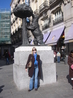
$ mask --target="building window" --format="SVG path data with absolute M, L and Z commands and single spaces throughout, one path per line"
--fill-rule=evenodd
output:
M 42 26 L 42 30 L 44 30 L 48 28 L 49 28 L 49 19 L 47 19 L 49 18 L 45 19 Z
M 63 12 L 59 11 L 55 13 L 55 19 L 62 17 L 62 13 Z
M 58 23 L 63 22 L 63 11 L 62 13 L 61 9 L 57 9 L 59 10 L 53 12 L 53 23 L 54 25 Z

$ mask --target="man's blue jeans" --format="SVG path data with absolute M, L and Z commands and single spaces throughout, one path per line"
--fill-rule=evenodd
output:
M 32 90 L 33 88 L 33 82 L 34 84 L 34 88 L 37 89 L 38 87 L 38 66 L 34 68 L 34 72 L 33 75 L 30 79 L 29 89 Z
M 60 63 L 60 57 L 58 56 L 57 58 L 57 62 Z
M 9 60 L 10 59 L 6 58 L 6 64 L 9 64 Z

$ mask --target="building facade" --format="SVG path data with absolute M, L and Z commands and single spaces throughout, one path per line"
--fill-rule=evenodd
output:
M 11 45 L 11 21 L 10 23 L 11 19 L 10 11 L 5 9 L 1 9 L 0 12 L 0 55 L 3 56 L 6 51 L 12 52 L 11 51 L 10 47 Z
M 18 18 L 13 14 L 13 10 L 18 4 L 22 4 L 23 2 L 23 0 L 12 0 L 11 5 L 11 41 L 13 45 L 13 47 L 17 47 L 17 45 L 18 43 L 20 46 L 22 38 L 21 36 L 22 36 L 21 32 L 22 32 L 21 26 L 22 28 L 22 19 Z
M 61 51 L 61 49 L 65 49 L 67 54 L 68 54 L 73 47 L 72 47 L 73 42 L 72 38 L 68 38 L 65 36 L 67 36 L 69 31 L 71 32 L 72 30 L 68 30 L 72 27 L 73 19 L 73 0 L 30 0 L 30 5 L 32 9 L 35 14 L 39 14 L 40 18 L 39 19 L 39 25 L 44 37 L 43 40 L 44 41 L 46 45 L 51 45 L 53 48 L 54 49 L 57 51 Z M 14 7 L 15 7 L 19 4 L 21 4 L 27 1 L 28 3 L 28 0 L 12 0 L 11 7 L 11 31 L 12 39 L 12 43 L 15 44 L 19 42 L 21 42 L 22 37 L 21 36 L 21 32 L 22 20 L 14 16 L 13 12 L 12 14 Z
M 44 40 L 42 41 L 44 41 L 46 45 L 51 45 L 56 51 L 60 51 L 65 49 L 67 55 L 73 48 L 73 35 L 70 33 L 72 33 L 73 15 L 73 0 L 40 0 L 42 1 L 36 0 L 30 0 L 30 5 L 34 11 L 35 13 L 40 15 L 39 23 L 40 25 L 40 29 L 41 29 L 44 36 Z M 68 32 L 69 34 L 71 37 L 68 36 Z

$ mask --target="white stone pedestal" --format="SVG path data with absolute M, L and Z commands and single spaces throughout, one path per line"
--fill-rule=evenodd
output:
M 30 78 L 28 76 L 28 72 L 25 71 L 25 67 L 27 60 L 28 56 L 31 52 L 33 46 L 22 46 L 15 49 L 14 57 L 13 72 L 13 78 L 16 85 L 19 90 L 20 90 L 24 89 L 29 88 L 29 80 Z M 37 53 L 40 55 L 40 59 L 42 63 L 41 65 L 42 69 L 42 79 L 40 79 L 40 86 L 43 85 L 52 83 L 56 82 L 56 64 L 54 62 L 54 55 L 52 50 L 51 47 L 47 46 L 35 46 L 37 50 Z

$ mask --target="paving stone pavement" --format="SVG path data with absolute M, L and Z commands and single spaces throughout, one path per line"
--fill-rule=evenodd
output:
M 8 65 L 5 64 L 5 60 L 0 60 L 0 98 L 73 98 L 73 92 L 71 84 L 69 79 L 68 72 L 69 74 L 68 69 L 69 71 L 67 63 L 66 66 L 63 62 L 59 63 L 56 64 L 56 69 L 57 71 L 56 70 L 57 78 L 57 82 L 55 83 L 46 85 L 39 87 L 38 91 L 33 90 L 30 92 L 26 91 L 29 89 L 27 89 L 20 91 L 17 89 L 13 81 L 13 66 L 12 64 Z

